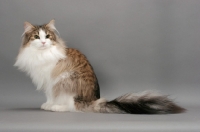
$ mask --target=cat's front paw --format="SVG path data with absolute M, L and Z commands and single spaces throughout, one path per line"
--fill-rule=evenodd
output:
M 63 112 L 68 111 L 68 107 L 65 105 L 54 105 L 51 107 L 51 111 L 59 112 Z
M 47 110 L 51 110 L 51 108 L 53 104 L 49 103 L 44 103 L 41 105 L 41 109 Z

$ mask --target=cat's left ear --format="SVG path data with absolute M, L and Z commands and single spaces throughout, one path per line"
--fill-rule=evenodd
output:
M 55 20 L 53 18 L 47 25 L 46 23 L 46 28 L 47 26 L 50 30 L 55 31 L 59 34 L 59 33 L 56 28 L 55 25 Z
M 47 24 L 46 23 L 46 27 L 50 28 L 52 30 L 56 30 L 55 25 L 55 20 L 54 19 L 52 20 Z

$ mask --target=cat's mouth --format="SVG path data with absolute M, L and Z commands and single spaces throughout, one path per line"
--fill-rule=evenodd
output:
M 43 45 L 38 48 L 41 50 L 43 50 L 48 48 L 48 46 Z

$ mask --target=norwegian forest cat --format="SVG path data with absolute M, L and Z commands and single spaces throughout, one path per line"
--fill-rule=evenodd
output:
M 27 22 L 24 23 L 24 33 L 22 34 L 23 40 L 21 47 L 14 66 L 17 66 L 20 70 L 25 72 L 31 77 L 32 81 L 37 87 L 38 90 L 42 90 L 46 93 L 47 102 L 41 105 L 41 109 L 52 111 L 57 111 L 61 112 L 65 111 L 78 112 L 87 112 L 110 113 L 119 113 L 142 114 L 159 114 L 180 113 L 186 110 L 177 105 L 165 96 L 152 92 L 132 93 L 121 96 L 111 101 L 107 101 L 105 98 L 100 98 L 100 94 L 98 81 L 92 67 L 86 57 L 76 49 L 68 48 L 60 37 L 55 33 L 59 31 L 57 31 L 54 24 L 54 20 L 51 20 L 48 24 L 40 25 L 33 25 Z

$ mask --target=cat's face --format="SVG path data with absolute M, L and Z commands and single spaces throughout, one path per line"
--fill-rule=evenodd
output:
M 39 50 L 41 50 L 49 48 L 55 44 L 56 40 L 56 36 L 54 32 L 55 29 L 54 24 L 54 20 L 53 20 L 48 24 L 47 24 L 39 26 L 34 26 L 31 24 L 27 22 L 25 22 L 24 28 L 25 30 L 23 36 L 24 34 L 24 39 L 23 46 L 25 47 L 29 46 Z
M 47 30 L 40 28 L 38 30 L 31 33 L 29 43 L 30 43 L 30 47 L 31 46 L 38 49 L 45 49 L 51 47 L 54 42 L 55 40 L 56 42 L 54 35 L 55 37 L 55 35 Z

